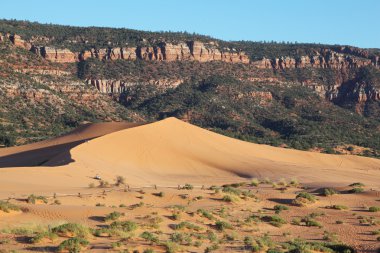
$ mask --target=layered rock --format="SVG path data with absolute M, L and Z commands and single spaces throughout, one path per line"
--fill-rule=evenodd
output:
M 67 49 L 58 49 L 50 47 L 44 47 L 46 46 L 41 47 L 31 46 L 30 51 L 52 62 L 65 63 L 69 63 L 76 62 L 78 59 L 78 55 Z
M 20 47 L 26 49 L 26 50 L 30 50 L 32 46 L 31 44 L 27 42 L 22 39 L 21 38 L 19 35 L 9 35 L 9 38 L 12 43 L 17 47 Z
M 87 83 L 95 88 L 102 93 L 109 94 L 120 94 L 126 91 L 127 88 L 133 86 L 140 84 L 140 83 L 135 82 L 131 82 L 119 80 L 96 79 L 89 79 L 88 78 Z M 184 81 L 182 80 L 175 80 L 162 79 L 158 80 L 152 80 L 146 83 L 147 84 L 153 85 L 164 90 L 170 88 L 174 88 L 176 87 Z

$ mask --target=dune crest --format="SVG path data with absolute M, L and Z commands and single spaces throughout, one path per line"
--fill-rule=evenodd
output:
M 314 184 L 346 184 L 355 181 L 362 181 L 368 185 L 377 186 L 377 180 L 380 176 L 380 160 L 362 157 L 345 155 L 331 155 L 273 147 L 266 145 L 254 144 L 223 136 L 173 118 L 168 118 L 161 121 L 114 132 L 89 140 L 72 148 L 69 156 L 61 154 L 47 161 L 45 165 L 58 167 L 12 168 L 0 169 L 0 184 L 6 185 L 12 189 L 19 189 L 20 185 L 38 190 L 44 189 L 66 191 L 85 187 L 90 183 L 95 181 L 91 177 L 98 174 L 110 182 L 118 175 L 124 176 L 130 185 L 149 185 L 153 184 L 171 186 L 187 183 L 211 185 L 218 183 L 235 182 L 254 177 L 287 178 L 297 178 L 303 182 Z M 28 179 L 33 178 L 32 182 Z

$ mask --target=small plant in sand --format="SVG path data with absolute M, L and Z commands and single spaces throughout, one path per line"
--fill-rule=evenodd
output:
M 59 245 L 57 251 L 59 252 L 63 252 L 78 253 L 82 251 L 89 243 L 88 241 L 82 238 L 73 237 L 75 238 L 71 238 L 64 241 Z
M 348 186 L 353 187 L 360 187 L 361 188 L 366 186 L 362 183 L 360 182 L 356 182 L 351 184 Z
M 126 183 L 125 177 L 121 176 L 116 176 L 115 180 L 115 184 L 116 186 L 125 185 Z
M 238 201 L 237 200 L 237 198 L 230 195 L 224 195 L 222 199 L 222 201 L 230 203 Z
M 29 195 L 27 199 L 27 203 L 34 204 L 36 204 L 38 202 L 42 202 L 46 204 L 48 203 L 48 201 L 46 197 L 42 196 L 37 196 L 33 194 L 32 194 L 30 195 Z
M 203 230 L 203 228 L 199 226 L 189 222 L 185 221 L 180 223 L 174 226 L 174 230 L 179 230 L 186 229 L 190 230 L 199 231 Z
M 215 218 L 210 212 L 204 209 L 198 209 L 197 212 L 198 214 L 210 220 L 214 220 Z
M 330 232 L 326 231 L 324 231 L 323 236 L 323 240 L 331 242 L 338 242 L 338 235 L 335 233 Z
M 176 232 L 170 235 L 170 240 L 176 243 L 178 243 L 184 245 L 190 245 L 192 242 L 191 234 L 186 233 L 182 233 Z
M 269 247 L 273 245 L 272 241 L 270 239 L 266 234 L 265 236 L 258 238 L 255 239 L 250 236 L 246 236 L 243 241 L 244 243 L 245 249 L 250 251 L 253 252 L 260 252 Z
M 322 228 L 323 226 L 317 221 L 307 216 L 301 219 L 302 224 L 303 222 L 305 226 L 310 227 L 315 227 Z
M 315 203 L 316 201 L 316 200 L 315 196 L 307 192 L 300 192 L 293 201 L 292 203 L 295 205 L 300 206 L 305 206 L 309 204 Z
M 44 240 L 45 239 L 49 239 L 50 241 L 54 241 L 58 236 L 57 234 L 51 231 L 42 231 L 44 232 L 39 232 L 30 239 L 30 242 L 33 243 L 38 243 Z
M 334 189 L 330 188 L 324 188 L 323 191 L 322 195 L 323 194 L 325 196 L 331 196 L 339 193 Z
M 142 238 L 152 243 L 157 243 L 159 242 L 159 238 L 153 234 L 147 231 L 145 231 L 139 236 Z
M 110 187 L 110 183 L 108 181 L 104 180 L 100 180 L 99 183 L 98 187 L 101 188 L 106 188 Z
M 113 212 L 112 212 L 105 216 L 104 220 L 107 222 L 109 221 L 113 221 L 117 220 L 122 216 L 124 216 L 124 213 L 120 213 L 120 212 L 115 211 Z
M 253 178 L 250 183 L 250 186 L 254 186 L 255 187 L 259 186 L 260 182 L 257 178 Z
M 157 193 L 153 193 L 154 196 L 160 197 L 164 197 L 165 195 L 165 193 L 164 192 L 161 192 Z
M 336 222 L 335 223 L 340 225 L 341 224 L 345 223 L 341 220 L 336 220 Z
M 241 194 L 241 190 L 235 188 L 231 186 L 226 186 L 222 188 L 222 191 L 225 193 L 231 194 L 239 196 Z
M 53 228 L 52 231 L 54 233 L 60 236 L 67 237 L 73 237 L 87 238 L 90 234 L 90 229 L 80 224 L 72 223 L 67 223 Z
M 289 209 L 287 206 L 281 205 L 275 205 L 273 209 L 274 209 L 276 214 L 278 214 L 282 211 L 286 210 L 290 210 Z
M 110 224 L 110 228 L 117 229 L 119 229 L 125 232 L 130 232 L 135 230 L 139 227 L 138 226 L 135 222 L 131 221 L 114 221 L 114 222 Z
M 273 226 L 277 227 L 281 227 L 283 225 L 287 223 L 285 220 L 280 217 L 276 215 L 270 216 L 269 215 L 261 217 L 261 220 L 267 222 Z
M 293 187 L 298 187 L 299 185 L 299 183 L 297 179 L 296 178 L 292 178 L 290 181 L 289 185 Z
M 215 225 L 216 229 L 220 231 L 224 231 L 226 229 L 233 229 L 233 226 L 229 223 L 225 221 L 219 221 L 221 220 L 217 221 L 216 220 Z
M 177 243 L 170 241 L 168 241 L 164 243 L 163 246 L 165 247 L 166 253 L 176 253 L 179 249 L 179 247 Z
M 348 208 L 347 206 L 343 205 L 332 205 L 331 206 L 327 206 L 325 207 L 329 209 L 342 210 L 347 210 Z
M 369 210 L 368 208 L 369 212 L 380 212 L 380 206 L 371 206 L 370 208 L 369 206 Z
M 182 189 L 187 190 L 193 190 L 194 186 L 193 188 L 193 185 L 189 184 L 185 184 L 182 188 Z
M 360 193 L 364 192 L 364 189 L 359 187 L 356 187 L 351 189 L 347 192 L 350 193 Z
M 0 201 L 0 211 L 2 211 L 8 213 L 11 211 L 18 211 L 22 210 L 18 206 L 8 202 L 2 201 Z

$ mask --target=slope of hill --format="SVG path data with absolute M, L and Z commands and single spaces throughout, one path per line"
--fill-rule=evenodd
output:
M 155 185 L 172 186 L 188 183 L 202 185 L 229 183 L 256 177 L 269 177 L 273 179 L 288 178 L 296 178 L 307 184 L 321 187 L 328 185 L 346 185 L 355 181 L 360 181 L 371 187 L 377 187 L 380 170 L 380 160 L 355 156 L 340 156 L 293 150 L 249 143 L 227 137 L 208 131 L 173 118 L 169 118 L 155 123 L 122 130 L 93 139 L 76 146 L 52 158 L 42 166 L 36 167 L 6 168 L 0 169 L 0 184 L 4 187 L 1 195 L 20 194 L 30 192 L 40 193 L 57 192 L 63 193 L 84 190 L 91 183 L 97 182 L 93 178 L 97 173 L 105 180 L 112 182 L 118 175 L 126 178 L 127 183 L 133 186 Z

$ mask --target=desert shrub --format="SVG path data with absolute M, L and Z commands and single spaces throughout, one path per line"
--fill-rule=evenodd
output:
M 341 220 L 336 220 L 336 224 L 342 224 L 345 223 Z
M 335 189 L 329 188 L 324 188 L 323 191 L 323 195 L 326 196 L 330 196 L 334 195 L 338 193 Z
M 324 231 L 323 238 L 323 240 L 330 241 L 330 242 L 334 242 L 338 241 L 338 235 L 336 233 L 328 232 L 329 231 Z
M 28 203 L 32 204 L 36 204 L 36 201 L 41 201 L 46 204 L 48 203 L 48 201 L 46 197 L 42 196 L 37 196 L 33 194 L 32 194 L 28 196 L 27 201 Z
M 125 185 L 126 182 L 124 177 L 122 176 L 116 176 L 115 180 L 115 184 L 116 186 Z
M 170 240 L 177 243 L 182 244 L 190 245 L 192 242 L 192 240 L 191 235 L 184 233 L 180 233 L 176 232 L 170 235 Z
M 360 182 L 356 182 L 351 184 L 348 186 L 353 187 L 357 187 L 361 188 L 365 186 L 363 183 Z
M 302 206 L 304 206 L 308 204 L 315 203 L 316 201 L 316 200 L 315 196 L 309 193 L 305 192 L 300 192 L 293 201 L 292 203 L 295 205 Z
M 165 247 L 166 253 L 176 253 L 179 249 L 178 243 L 177 245 L 175 242 L 167 241 L 163 246 Z
M 260 183 L 260 182 L 257 178 L 253 178 L 250 183 L 251 186 L 257 187 Z
M 210 220 L 214 220 L 215 218 L 211 213 L 204 209 L 199 209 L 198 208 L 197 213 L 206 218 Z
M 273 226 L 277 227 L 281 227 L 282 225 L 288 223 L 285 220 L 280 217 L 276 215 L 271 216 L 267 215 L 269 216 L 264 216 L 260 219 L 262 220 L 266 222 L 267 222 Z
M 52 231 L 52 232 L 57 234 L 60 235 L 70 237 L 75 237 L 86 238 L 90 233 L 90 229 L 80 224 L 74 223 L 66 223 L 53 228 Z
M 284 210 L 288 210 L 290 209 L 286 206 L 282 205 L 275 205 L 273 209 L 274 209 L 276 214 L 278 214 L 282 211 Z
M 138 226 L 135 222 L 131 221 L 115 221 L 110 224 L 110 228 L 117 229 L 119 229 L 125 232 L 130 232 L 135 230 L 139 227 Z
M 380 211 L 380 207 L 378 206 L 372 206 L 370 207 L 369 208 L 369 212 L 379 212 Z
M 233 226 L 229 223 L 225 221 L 219 221 L 221 220 L 217 221 L 216 221 L 215 225 L 216 229 L 220 231 L 224 231 L 226 229 L 233 229 Z
M 157 243 L 159 242 L 159 238 L 153 234 L 147 231 L 145 231 L 139 236 L 142 238 L 153 243 Z
M 158 193 L 157 193 L 152 194 L 158 197 L 164 197 L 165 195 L 165 193 L 164 192 L 160 192 Z
M 106 188 L 110 187 L 110 183 L 108 181 L 104 180 L 100 180 L 99 183 L 98 187 L 101 188 Z
M 241 194 L 241 190 L 235 188 L 230 186 L 226 186 L 222 188 L 222 191 L 225 193 L 227 193 L 239 196 Z
M 57 234 L 51 231 L 46 231 L 42 232 L 39 232 L 30 239 L 30 242 L 33 243 L 38 243 L 42 241 L 42 240 L 46 238 L 52 241 L 56 239 L 58 237 Z
M 370 233 L 373 235 L 380 235 L 380 229 L 376 230 L 375 230 Z
M 77 253 L 82 252 L 80 251 L 90 243 L 86 240 L 82 238 L 73 237 L 75 238 L 71 238 L 64 241 L 58 246 L 58 252 L 68 251 L 70 253 Z
M 142 252 L 145 253 L 154 253 L 154 250 L 150 248 L 146 249 Z
M 107 222 L 108 221 L 114 221 L 118 219 L 125 214 L 115 211 L 113 212 L 112 212 L 105 216 L 104 220 Z
M 8 213 L 11 211 L 20 211 L 20 207 L 18 207 L 18 206 L 8 202 L 2 201 L 0 201 L 0 211 L 2 211 Z
M 180 223 L 175 225 L 174 228 L 176 230 L 187 229 L 191 230 L 200 231 L 202 230 L 202 228 L 196 225 L 186 221 Z
M 349 208 L 347 206 L 343 205 L 330 205 L 332 206 L 328 206 L 326 207 L 330 209 L 341 210 L 346 210 Z
M 213 245 L 206 247 L 205 251 L 203 252 L 208 253 L 214 251 L 218 249 L 219 249 L 219 245 L 217 244 L 213 244 Z
M 291 178 L 289 185 L 295 187 L 299 186 L 299 183 L 297 179 L 293 178 L 292 180 Z
M 303 218 L 302 217 L 301 222 L 302 222 L 306 225 L 305 226 L 311 227 L 315 227 L 322 228 L 323 226 L 317 221 L 307 216 Z
M 192 190 L 194 188 L 193 185 L 190 184 L 186 184 L 181 188 L 187 190 Z
M 224 195 L 222 199 L 222 201 L 230 203 L 232 202 L 236 202 L 237 200 L 236 198 L 230 195 Z
M 355 188 L 353 188 L 348 191 L 348 193 L 360 193 L 364 192 L 364 189 L 359 187 Z

